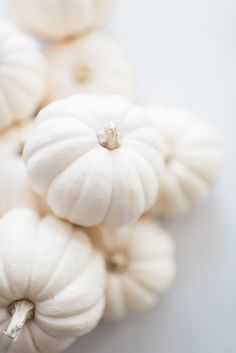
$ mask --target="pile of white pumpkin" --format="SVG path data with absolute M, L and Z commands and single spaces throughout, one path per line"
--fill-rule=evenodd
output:
M 114 4 L 113 0 L 8 0 L 10 19 L 18 25 L 0 20 L 0 273 L 0 351 L 12 353 L 50 353 L 64 350 L 80 336 L 92 330 L 103 316 L 109 319 L 121 319 L 131 313 L 144 311 L 153 306 L 172 283 L 176 271 L 174 241 L 157 221 L 157 217 L 173 217 L 183 215 L 206 200 L 222 166 L 222 155 L 218 137 L 214 131 L 187 111 L 154 105 L 141 107 L 137 105 L 135 76 L 123 49 L 119 42 L 96 30 L 112 15 Z M 30 34 L 45 40 L 42 47 Z

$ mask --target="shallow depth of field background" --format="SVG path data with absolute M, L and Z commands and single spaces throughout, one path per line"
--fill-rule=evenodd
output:
M 165 223 L 166 227 L 172 232 L 177 244 L 178 275 L 173 288 L 153 311 L 145 315 L 132 318 L 119 324 L 101 323 L 95 331 L 79 340 L 67 353 L 236 353 L 235 329 L 236 321 L 236 141 L 236 0 L 117 0 L 118 6 L 116 15 L 106 31 L 122 39 L 139 75 L 140 101 L 144 103 L 154 103 L 173 104 L 186 107 L 198 113 L 200 117 L 214 126 L 221 134 L 225 157 L 225 165 L 224 172 L 219 183 L 210 199 L 205 206 L 186 218 Z M 0 16 L 4 16 L 4 0 L 0 0 Z

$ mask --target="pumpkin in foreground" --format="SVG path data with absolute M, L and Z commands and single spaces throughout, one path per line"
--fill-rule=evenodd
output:
M 8 6 L 11 18 L 23 29 L 35 35 L 48 39 L 61 39 L 70 37 L 95 27 L 102 25 L 106 22 L 113 12 L 115 0 L 51 0 L 8 0 Z
M 100 256 L 95 253 L 88 238 L 83 231 L 59 220 L 51 215 L 41 219 L 36 212 L 29 209 L 16 209 L 6 214 L 1 220 L 0 225 L 0 333 L 0 350 L 4 351 L 26 353 L 51 352 L 58 352 L 64 350 L 75 341 L 78 336 L 88 333 L 94 328 L 102 316 L 104 307 L 104 267 Z
M 153 305 L 157 303 L 161 295 L 166 292 L 172 283 L 175 276 L 176 269 L 174 252 L 175 248 L 173 240 L 165 230 L 154 221 L 144 218 L 134 225 L 118 230 L 113 230 L 100 226 L 93 228 L 87 230 L 94 245 L 103 255 L 107 270 L 106 293 L 106 301 L 105 316 L 109 319 L 122 319 L 129 314 L 136 312 L 141 312 L 150 309 Z
M 135 101 L 136 97 L 136 84 L 132 66 L 129 61 L 123 48 L 117 40 L 98 32 L 92 32 L 76 39 L 65 43 L 60 43 L 52 44 L 46 51 L 46 56 L 49 68 L 49 85 L 47 103 L 73 94 L 80 93 L 120 94 L 128 97 Z
M 14 26 L 4 20 L 0 20 L 0 51 L 1 55 L 0 66 L 0 85 L 1 89 L 0 100 L 0 131 L 17 122 L 22 122 L 30 118 L 41 102 L 44 97 L 46 89 L 46 60 L 40 52 L 35 41 L 28 35 L 20 31 Z
M 22 157 L 24 142 L 33 124 L 29 123 L 11 129 L 0 135 L 0 216 L 14 208 L 19 207 L 29 207 L 34 209 L 43 214 L 48 213 L 48 208 L 40 196 L 33 192 L 29 186 L 26 169 Z
M 149 115 L 149 120 L 152 125 L 160 134 L 163 141 L 163 146 L 162 150 L 164 163 L 159 175 L 160 185 L 160 193 L 152 212 L 164 216 L 174 216 L 181 215 L 189 211 L 196 206 L 204 202 L 208 197 L 213 186 L 217 180 L 222 169 L 223 161 L 222 150 L 218 134 L 210 127 L 195 117 L 191 112 L 182 109 L 158 106 L 153 105 L 147 108 Z
M 30 184 L 33 190 L 46 197 L 48 205 L 56 215 L 75 224 L 86 226 L 94 226 L 103 222 L 110 226 L 119 227 L 134 223 L 142 214 L 153 206 L 158 194 L 158 183 L 159 163 L 163 163 L 159 148 L 159 141 L 154 129 L 147 124 L 147 118 L 144 109 L 131 103 L 127 98 L 114 95 L 101 96 L 84 94 L 69 97 L 51 104 L 42 110 L 39 115 L 24 148 L 24 156 Z

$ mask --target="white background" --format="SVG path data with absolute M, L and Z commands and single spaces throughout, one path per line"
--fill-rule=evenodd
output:
M 201 118 L 213 125 L 221 133 L 225 156 L 225 167 L 222 177 L 211 198 L 205 206 L 184 219 L 167 223 L 166 227 L 172 232 L 177 244 L 178 276 L 172 289 L 153 311 L 140 317 L 135 317 L 119 324 L 101 323 L 94 332 L 82 338 L 67 352 L 75 353 L 236 353 L 236 209 L 235 205 L 236 193 L 236 101 L 235 97 L 236 91 L 236 0 L 118 0 L 117 14 L 107 30 L 123 41 L 139 75 L 140 101 L 144 103 L 154 103 L 173 104 L 189 108 L 199 114 Z M 4 0 L 0 0 L 1 8 Z

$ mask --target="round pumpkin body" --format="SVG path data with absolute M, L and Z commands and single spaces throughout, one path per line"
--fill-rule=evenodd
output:
M 8 5 L 11 18 L 23 29 L 35 35 L 48 39 L 60 39 L 77 35 L 77 34 L 104 24 L 113 12 L 114 4 L 114 0 L 57 0 L 56 2 L 53 0 L 21 0 L 20 2 L 17 0 L 8 0 L 9 5 Z
M 66 43 L 60 43 L 52 45 L 46 50 L 46 55 L 49 67 L 49 88 L 47 102 L 51 102 L 73 94 L 81 93 L 118 94 L 127 96 L 133 100 L 136 98 L 136 84 L 132 67 L 121 45 L 115 40 L 97 32 L 93 32 Z
M 95 246 L 103 255 L 107 270 L 106 293 L 106 301 L 105 316 L 109 319 L 122 319 L 129 314 L 145 311 L 149 309 L 158 302 L 160 297 L 170 286 L 175 276 L 176 269 L 174 253 L 174 244 L 172 238 L 155 222 L 146 218 L 140 220 L 135 224 L 131 226 L 117 230 L 113 230 L 100 226 L 87 230 Z
M 182 215 L 186 213 L 196 206 L 204 202 L 209 195 L 213 185 L 218 178 L 222 167 L 222 151 L 219 138 L 216 132 L 194 116 L 191 112 L 181 109 L 156 106 L 148 106 L 149 118 L 152 125 L 160 134 L 163 141 L 163 146 L 162 150 L 164 162 L 162 170 L 160 173 L 160 190 L 159 197 L 152 211 L 156 214 L 164 216 L 173 216 Z
M 27 34 L 20 32 L 17 28 L 5 21 L 0 20 L 0 51 L 1 55 L 0 66 L 0 83 L 1 87 L 0 98 L 0 131 L 15 123 L 29 119 L 43 99 L 46 91 L 46 62 L 43 56 L 40 52 L 35 42 Z
M 37 213 L 29 209 L 17 209 L 7 213 L 0 221 L 0 239 L 1 243 L 0 254 L 0 331 L 5 333 L 0 335 L 0 351 L 33 353 L 44 352 L 58 352 L 65 349 L 74 342 L 77 337 L 91 331 L 96 325 L 102 315 L 104 306 L 104 267 L 100 256 L 93 251 L 90 241 L 83 231 L 59 220 L 51 215 L 41 219 Z
M 112 95 L 105 96 L 95 95 L 76 95 L 51 104 L 39 113 L 34 127 L 26 143 L 24 154 L 30 184 L 33 189 L 46 197 L 48 205 L 56 215 L 78 225 L 93 226 L 103 222 L 114 227 L 120 227 L 135 222 L 144 212 L 152 207 L 158 194 L 158 181 L 159 163 L 162 163 L 162 158 L 158 148 L 158 139 L 154 129 L 147 125 L 145 110 L 132 104 L 129 100 L 123 97 Z
M 25 140 L 31 128 L 32 124 L 25 124 L 25 125 L 17 127 L 6 132 L 0 136 L 0 209 L 0 216 L 14 208 L 21 207 L 27 207 L 32 208 L 43 214 L 49 212 L 46 202 L 29 187 L 26 169 L 22 158 L 23 146 Z

